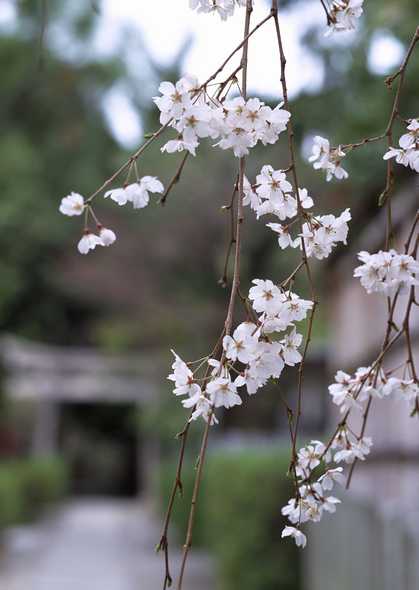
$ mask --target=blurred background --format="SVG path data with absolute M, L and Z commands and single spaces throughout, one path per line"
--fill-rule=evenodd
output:
M 186 418 L 166 379 L 172 359 L 171 346 L 185 359 L 202 358 L 213 346 L 224 318 L 229 289 L 219 285 L 228 239 L 228 216 L 220 210 L 228 201 L 236 171 L 236 159 L 203 143 L 195 159 L 189 158 L 180 181 L 163 207 L 155 204 L 136 212 L 104 200 L 100 205 L 101 218 L 119 234 L 115 246 L 81 257 L 76 250 L 81 224 L 58 213 L 59 200 L 73 190 L 87 196 L 100 186 L 158 124 L 158 113 L 151 100 L 161 80 L 176 80 L 187 71 L 205 80 L 239 41 L 242 33 L 242 12 L 226 22 L 190 12 L 187 0 L 156 3 L 103 0 L 0 0 L 0 61 L 2 76 L 0 96 L 0 355 L 1 359 L 0 474 L 0 587 L 9 590 L 160 588 L 164 562 L 153 553 L 174 473 L 178 444 L 174 437 Z M 309 546 L 303 553 L 279 538 L 284 523 L 279 510 L 293 492 L 286 476 L 288 464 L 287 418 L 278 396 L 278 387 L 292 406 L 295 402 L 296 371 L 289 367 L 279 382 L 224 415 L 220 427 L 213 431 L 196 526 L 196 545 L 185 587 L 254 590 L 362 590 L 419 588 L 418 427 L 403 407 L 389 402 L 375 411 L 368 430 L 375 443 L 367 468 L 359 467 L 339 513 L 310 529 Z M 338 367 L 348 372 L 374 358 L 384 332 L 385 310 L 379 297 L 365 295 L 351 277 L 358 250 L 377 251 L 383 244 L 385 218 L 376 205 L 385 183 L 384 145 L 368 145 L 345 158 L 349 181 L 328 183 L 306 163 L 313 134 L 329 137 L 333 145 L 352 142 L 384 131 L 393 99 L 383 80 L 398 67 L 419 20 L 419 6 L 412 0 L 367 0 L 358 32 L 324 38 L 325 20 L 319 1 L 282 1 L 284 34 L 301 178 L 322 214 L 352 208 L 349 245 L 313 267 L 320 302 L 307 369 L 302 441 L 328 434 L 333 420 L 326 387 Z M 272 233 L 246 211 L 242 281 L 244 291 L 253 277 L 281 280 L 296 266 L 298 254 L 281 252 Z M 272 31 L 268 26 L 256 34 L 250 48 L 249 93 L 274 106 L 280 101 L 279 65 Z M 176 572 L 188 508 L 201 425 L 194 423 L 185 468 L 184 497 L 177 500 L 171 539 Z M 418 180 L 403 167 L 397 167 L 394 220 L 401 244 L 417 205 Z M 158 141 L 140 161 L 140 173 L 156 175 L 166 186 L 178 167 L 179 155 L 160 155 Z M 251 151 L 247 173 L 252 179 L 264 163 L 287 167 L 286 137 L 276 145 Z M 416 54 L 410 63 L 400 110 L 405 118 L 418 116 L 419 58 Z M 268 3 L 256 0 L 254 22 L 266 14 Z M 302 277 L 294 284 L 298 294 L 309 296 Z M 416 314 L 413 336 L 417 350 L 419 321 Z M 395 365 L 403 351 L 395 349 L 391 363 Z

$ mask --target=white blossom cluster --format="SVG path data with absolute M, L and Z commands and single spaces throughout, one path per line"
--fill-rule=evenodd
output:
M 394 294 L 398 288 L 404 288 L 419 285 L 419 280 L 414 276 L 419 274 L 419 262 L 415 260 L 412 256 L 405 254 L 399 254 L 395 250 L 385 251 L 380 251 L 374 254 L 363 251 L 358 254 L 358 258 L 363 264 L 354 269 L 354 276 L 359 278 L 362 285 L 368 293 L 378 292 L 388 296 Z
M 189 0 L 189 5 L 192 10 L 197 10 L 198 13 L 216 13 L 224 20 L 233 15 L 236 7 L 236 5 L 242 7 L 246 6 L 246 0 Z
M 82 237 L 79 241 L 77 246 L 78 250 L 81 254 L 87 254 L 90 250 L 94 250 L 98 246 L 108 246 L 114 243 L 116 239 L 115 233 L 111 230 L 102 226 L 101 224 L 97 224 L 98 234 L 93 233 L 89 229 L 85 229 Z M 72 192 L 71 194 L 63 198 L 60 205 L 59 210 L 62 214 L 69 216 L 78 216 L 82 214 L 85 209 L 85 204 L 83 196 L 77 193 Z
M 340 500 L 325 493 L 333 488 L 335 482 L 343 485 L 345 481 L 342 467 L 333 467 L 333 464 L 345 463 L 350 464 L 357 460 L 364 460 L 369 453 L 373 444 L 371 438 L 362 435 L 357 437 L 345 422 L 338 429 L 335 435 L 327 446 L 320 441 L 315 440 L 299 450 L 293 470 L 298 484 L 298 494 L 289 500 L 287 505 L 282 508 L 282 513 L 294 526 L 286 526 L 282 533 L 283 537 L 289 536 L 293 537 L 297 545 L 302 547 L 306 546 L 306 536 L 299 529 L 300 525 L 308 521 L 319 522 L 324 512 L 334 512 Z M 377 371 L 370 367 L 360 367 L 352 376 L 340 370 L 335 374 L 335 382 L 329 386 L 329 393 L 342 414 L 346 415 L 352 412 L 365 412 L 365 404 L 371 397 L 379 399 L 392 397 L 407 403 L 412 412 L 417 406 L 419 399 L 419 385 L 412 379 L 403 379 L 386 375 L 382 369 Z
M 297 545 L 302 547 L 306 546 L 306 536 L 299 530 L 300 525 L 309 521 L 319 522 L 325 512 L 334 513 L 337 505 L 342 502 L 337 498 L 327 494 L 333 488 L 335 483 L 344 484 L 345 480 L 342 467 L 333 467 L 333 464 L 344 462 L 351 465 L 356 459 L 363 460 L 369 454 L 372 442 L 369 437 L 356 437 L 345 424 L 339 429 L 327 448 L 321 441 L 314 440 L 298 451 L 296 463 L 293 468 L 298 487 L 298 492 L 295 497 L 291 498 L 281 511 L 294 526 L 285 526 L 281 537 L 292 536 Z
M 382 369 L 377 373 L 369 367 L 360 367 L 352 376 L 340 370 L 335 374 L 335 383 L 331 384 L 328 389 L 334 403 L 339 407 L 342 414 L 354 410 L 360 412 L 365 410 L 365 403 L 371 397 L 378 399 L 382 399 L 390 396 L 398 400 L 402 400 L 408 403 L 412 410 L 414 409 L 419 392 L 419 386 L 412 380 L 386 376 Z
M 156 177 L 148 176 L 144 176 L 139 180 L 122 188 L 118 188 L 107 191 L 104 195 L 104 198 L 109 198 L 121 206 L 131 202 L 134 209 L 143 208 L 149 204 L 150 198 L 149 193 L 163 193 L 164 189 L 163 185 Z
M 149 193 L 161 193 L 165 190 L 162 184 L 156 177 L 148 176 L 144 176 L 136 182 L 121 188 L 112 189 L 104 194 L 105 199 L 109 197 L 121 206 L 131 201 L 134 208 L 143 208 L 149 204 Z M 109 246 L 115 242 L 116 236 L 112 230 L 104 227 L 98 221 L 96 225 L 99 234 L 96 234 L 86 227 L 82 237 L 78 243 L 78 251 L 82 254 L 87 254 L 90 250 L 94 250 L 98 245 L 103 246 Z M 71 194 L 63 198 L 59 207 L 59 211 L 66 216 L 80 216 L 85 212 L 88 206 L 83 196 L 77 193 L 72 192 Z
M 274 170 L 271 165 L 264 165 L 259 175 L 257 175 L 255 188 L 253 188 L 246 177 L 244 181 L 244 194 L 243 205 L 250 205 L 251 209 L 255 211 L 257 219 L 266 214 L 271 214 L 282 220 L 295 217 L 298 211 L 298 202 L 296 197 L 292 195 L 292 185 L 286 178 L 286 174 L 281 170 Z M 306 189 L 300 189 L 299 193 L 301 205 L 304 209 L 310 209 L 313 205 L 313 200 L 309 197 Z
M 315 440 L 299 450 L 293 470 L 298 486 L 298 493 L 282 509 L 282 514 L 287 516 L 293 526 L 286 526 L 281 536 L 292 536 L 298 546 L 305 547 L 307 538 L 299 529 L 300 525 L 308 521 L 319 522 L 324 512 L 334 512 L 340 500 L 325 493 L 333 488 L 335 481 L 342 485 L 345 480 L 342 467 L 333 467 L 333 464 L 345 463 L 350 464 L 357 460 L 365 460 L 372 446 L 372 438 L 361 435 L 357 437 L 349 427 L 345 420 L 327 446 L 320 441 Z M 419 388 L 413 379 L 403 379 L 386 375 L 383 370 L 375 370 L 371 367 L 360 367 L 352 376 L 340 370 L 335 374 L 335 382 L 328 389 L 333 401 L 345 416 L 352 412 L 365 412 L 366 404 L 370 397 L 381 399 L 391 397 L 404 401 L 412 411 L 417 407 L 419 396 Z
M 312 162 L 314 169 L 321 169 L 326 170 L 326 179 L 328 182 L 334 177 L 339 180 L 348 179 L 348 172 L 342 168 L 341 161 L 346 155 L 339 145 L 337 148 L 331 148 L 329 140 L 320 136 L 315 136 L 313 142 L 312 154 L 309 158 L 309 162 Z
M 237 392 L 238 388 L 245 387 L 248 394 L 252 395 L 271 378 L 279 378 L 285 365 L 293 366 L 301 361 L 301 355 L 298 349 L 302 341 L 302 335 L 297 332 L 294 323 L 305 319 L 308 312 L 313 306 L 313 302 L 302 299 L 294 293 L 282 290 L 270 280 L 255 279 L 249 293 L 249 299 L 252 303 L 253 310 L 259 315 L 256 323 L 249 321 L 241 323 L 234 331 L 232 335 L 225 335 L 223 341 L 223 356 L 221 362 L 214 359 L 206 360 L 212 373 L 201 388 L 200 379 L 196 377 L 190 367 L 175 353 L 175 360 L 172 366 L 173 372 L 167 377 L 175 383 L 174 394 L 188 396 L 181 403 L 186 408 L 194 408 L 191 419 L 202 417 L 207 421 L 211 418 L 211 423 L 217 423 L 214 410 L 220 407 L 228 408 L 243 403 Z M 282 334 L 274 340 L 272 334 Z M 234 372 L 234 380 L 230 374 Z
M 298 188 L 298 200 L 292 193 L 292 187 L 282 170 L 274 170 L 272 166 L 266 164 L 256 178 L 256 184 L 252 186 L 246 177 L 244 181 L 243 192 L 244 192 L 243 205 L 248 206 L 255 212 L 258 219 L 262 216 L 268 214 L 274 215 L 282 221 L 288 218 L 292 219 L 297 215 L 299 202 L 304 215 L 307 220 L 302 226 L 302 231 L 293 238 L 290 233 L 290 225 L 273 222 L 266 224 L 270 229 L 278 234 L 278 243 L 281 249 L 289 247 L 303 249 L 303 240 L 307 256 L 322 259 L 327 257 L 339 242 L 346 244 L 348 226 L 351 216 L 349 209 L 344 210 L 338 217 L 331 215 L 322 215 L 316 216 L 306 211 L 314 206 L 313 200 L 305 188 Z
M 329 33 L 333 31 L 339 32 L 350 31 L 356 28 L 357 21 L 361 16 L 363 12 L 363 0 L 333 0 L 333 1 L 330 11 L 330 15 L 331 21 L 329 25 L 330 28 L 328 32 Z
M 298 493 L 295 497 L 291 498 L 281 511 L 294 526 L 286 526 L 282 532 L 282 537 L 292 536 L 298 546 L 305 547 L 307 540 L 305 534 L 299 529 L 300 525 L 309 521 L 319 522 L 325 512 L 334 513 L 341 500 L 327 493 L 333 489 L 335 483 L 344 484 L 343 467 L 322 469 L 322 475 L 314 477 L 313 472 L 319 467 L 326 457 L 330 458 L 330 453 L 322 442 L 314 440 L 299 450 L 295 467 L 295 474 L 298 484 Z
M 419 119 L 411 119 L 407 127 L 408 132 L 402 135 L 399 140 L 399 148 L 390 147 L 388 151 L 383 157 L 384 161 L 395 157 L 396 162 L 410 168 L 419 173 Z
M 337 217 L 331 214 L 318 216 L 303 224 L 303 230 L 298 244 L 302 249 L 302 239 L 304 241 L 307 257 L 315 256 L 318 260 L 328 257 L 334 247 L 340 242 L 346 245 L 348 230 L 348 223 L 351 218 L 350 210 L 346 209 Z
M 281 108 L 281 103 L 274 110 L 256 98 L 246 100 L 240 96 L 222 102 L 213 97 L 209 98 L 199 85 L 197 79 L 191 76 L 184 76 L 175 85 L 170 82 L 162 82 L 159 87 L 161 96 L 152 98 L 160 111 L 160 121 L 163 125 L 168 124 L 179 132 L 176 138 L 169 141 L 160 149 L 164 152 L 172 153 L 186 150 L 194 156 L 201 138 L 210 138 L 218 141 L 214 145 L 226 150 L 231 149 L 237 158 L 248 154 L 250 149 L 260 141 L 263 145 L 274 144 L 278 139 L 279 134 L 285 130 L 290 116 L 289 112 Z

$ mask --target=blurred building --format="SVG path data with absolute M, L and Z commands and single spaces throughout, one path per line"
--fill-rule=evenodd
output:
M 305 590 L 335 590 L 339 579 L 339 590 L 394 590 L 411 590 L 419 588 L 419 437 L 418 417 L 410 417 L 408 407 L 404 402 L 393 399 L 373 400 L 365 434 L 372 437 L 374 447 L 365 462 L 358 462 L 354 471 L 350 489 L 341 494 L 342 502 L 334 516 L 327 515 L 321 523 L 310 526 L 310 536 L 305 563 Z M 385 298 L 377 294 L 369 295 L 352 275 L 356 262 L 356 253 L 362 250 L 375 252 L 382 248 L 387 213 L 382 209 L 380 215 L 369 222 L 360 224 L 357 237 L 343 255 L 334 260 L 331 276 L 331 337 L 329 357 L 330 376 L 339 369 L 349 373 L 361 366 L 366 366 L 376 358 L 381 348 L 387 324 L 387 308 Z M 397 241 L 392 247 L 402 252 L 417 210 L 417 200 L 411 197 L 418 193 L 416 180 L 393 198 L 392 211 L 394 228 Z M 389 370 L 400 366 L 406 359 L 406 341 L 401 337 L 386 356 L 384 368 Z M 419 314 L 416 306 L 411 315 L 411 333 L 414 358 L 419 360 Z M 396 309 L 395 324 L 400 327 L 405 312 L 408 295 L 401 295 Z M 337 412 L 330 417 L 330 431 L 334 426 L 338 418 Z M 355 432 L 360 432 L 360 423 L 352 422 Z

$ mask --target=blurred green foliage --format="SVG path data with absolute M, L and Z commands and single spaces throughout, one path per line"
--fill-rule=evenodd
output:
M 227 590 L 297 590 L 300 586 L 300 568 L 299 553 L 293 542 L 281 540 L 281 532 L 286 520 L 280 514 L 281 507 L 292 495 L 292 483 L 286 476 L 289 460 L 286 451 L 241 450 L 236 452 L 211 453 L 208 458 L 198 504 L 193 536 L 193 545 L 209 548 L 216 561 L 218 590 Z M 173 519 L 180 541 L 184 539 L 190 504 L 194 473 L 187 464 L 183 474 L 184 496 L 176 499 Z M 175 473 L 174 464 L 167 464 L 162 468 L 160 480 L 160 493 L 162 512 L 165 508 Z
M 67 470 L 62 460 L 54 457 L 33 459 L 4 461 L 0 464 L 0 530 L 8 526 L 27 521 L 39 516 L 45 508 L 63 497 L 67 489 Z

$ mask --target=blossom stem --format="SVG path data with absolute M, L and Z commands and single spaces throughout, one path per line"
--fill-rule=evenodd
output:
M 182 559 L 178 581 L 177 590 L 182 590 L 183 579 L 187 560 L 190 548 L 192 544 L 192 535 L 197 503 L 202 477 L 202 473 L 205 460 L 208 443 L 209 431 L 212 419 L 214 408 L 212 408 L 209 415 L 203 434 L 191 502 L 186 536 L 183 550 Z M 236 298 L 239 287 L 241 228 L 243 220 L 243 189 L 245 166 L 245 159 L 243 156 L 240 160 L 239 171 L 237 209 L 234 265 L 233 278 L 229 303 L 224 328 L 224 334 L 230 335 Z M 252 0 L 247 0 L 246 9 L 244 33 L 244 37 L 240 47 L 243 47 L 241 63 L 242 67 L 242 94 L 245 99 L 247 95 L 247 79 L 248 45 L 250 22 L 252 10 Z
M 168 196 L 175 184 L 179 182 L 180 178 L 189 155 L 190 155 L 188 151 L 186 151 L 180 162 L 179 166 L 175 174 L 169 183 L 165 191 L 159 201 L 159 202 L 163 207 L 165 204 Z
M 294 430 L 291 438 L 292 448 L 291 464 L 294 465 L 296 461 L 297 451 L 296 446 L 298 435 L 299 425 L 302 407 L 304 366 L 311 338 L 315 312 L 317 307 L 317 303 L 311 271 L 307 256 L 305 241 L 301 236 L 302 258 L 302 262 L 305 267 L 313 304 L 310 314 L 304 348 L 302 358 L 298 370 L 298 386 L 297 403 Z M 277 41 L 280 58 L 280 64 L 281 72 L 280 79 L 282 90 L 285 109 L 291 113 L 288 96 L 288 91 L 286 79 L 286 58 L 283 47 L 281 32 L 278 15 L 278 0 L 272 0 L 271 11 L 274 21 Z M 301 232 L 303 234 L 303 210 L 299 193 L 299 187 L 296 164 L 293 123 L 291 116 L 287 126 L 288 144 L 290 159 L 290 165 L 295 193 L 297 201 Z

